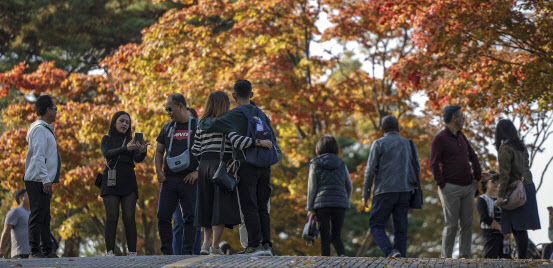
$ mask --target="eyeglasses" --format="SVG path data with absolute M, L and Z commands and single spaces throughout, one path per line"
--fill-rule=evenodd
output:
M 55 111 L 58 111 L 58 108 L 54 106 L 55 107 L 51 107 L 49 108 Z
M 172 112 L 172 108 L 170 107 L 166 107 L 165 110 L 167 112 Z

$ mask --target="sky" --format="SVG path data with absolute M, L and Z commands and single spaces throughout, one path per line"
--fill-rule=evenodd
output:
M 553 174 L 553 164 L 547 172 L 542 186 L 537 195 L 538 211 L 540 216 L 541 230 L 529 231 L 529 237 L 536 245 L 542 243 L 549 243 L 550 241 L 548 236 L 549 218 L 548 206 L 553 206 L 553 181 L 551 177 Z M 360 48 L 355 43 L 351 42 L 346 43 L 345 47 L 335 41 L 321 42 L 312 42 L 310 48 L 311 55 L 318 56 L 328 59 L 332 56 L 338 55 L 345 51 L 352 51 L 356 54 L 361 54 Z M 553 141 L 545 142 L 545 151 L 537 155 L 531 170 L 537 187 L 538 181 L 548 161 L 553 155 L 553 150 L 550 145 Z M 331 25 L 327 18 L 326 14 L 323 13 L 315 24 L 321 33 Z M 420 104 L 423 110 L 425 105 L 427 98 L 421 94 L 413 95 L 411 99 Z M 371 66 L 369 62 L 362 60 L 362 57 L 353 57 L 357 59 L 362 63 L 362 70 L 369 72 Z M 494 147 L 489 149 L 493 152 L 497 151 Z M 531 142 L 530 140 L 525 140 L 527 144 Z M 533 137 L 531 134 L 527 137 Z M 318 40 L 317 36 L 314 40 Z M 380 68 L 376 68 L 378 71 Z

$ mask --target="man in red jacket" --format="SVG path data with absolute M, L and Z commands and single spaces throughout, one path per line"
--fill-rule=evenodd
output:
M 461 130 L 462 130 L 465 118 L 460 106 L 450 105 L 443 108 L 443 116 L 446 127 L 433 138 L 431 149 L 431 166 L 435 181 L 439 187 L 439 194 L 443 208 L 445 221 L 445 225 L 442 236 L 442 243 L 441 258 L 451 258 L 457 232 L 460 225 L 459 252 L 459 258 L 470 258 L 471 250 L 473 217 L 475 185 L 472 180 L 480 181 L 481 175 L 481 168 L 476 154 Z

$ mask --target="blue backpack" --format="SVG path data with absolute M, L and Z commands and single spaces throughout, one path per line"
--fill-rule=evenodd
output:
M 263 113 L 260 109 L 256 107 L 257 115 L 259 116 L 253 117 L 247 108 L 243 106 L 239 106 L 240 111 L 245 115 L 248 120 L 248 125 L 247 136 L 253 139 L 264 140 L 271 140 L 273 144 L 273 148 L 269 149 L 262 147 L 258 147 L 254 146 L 246 149 L 245 154 L 245 161 L 250 164 L 257 167 L 269 167 L 277 163 L 278 159 L 276 149 L 276 140 L 271 130 L 267 124 L 258 117 Z

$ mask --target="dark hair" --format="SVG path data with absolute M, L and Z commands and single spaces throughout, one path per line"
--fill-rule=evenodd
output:
M 168 99 L 171 99 L 172 102 L 178 105 L 179 104 L 183 104 L 185 108 L 186 106 L 186 101 L 183 95 L 179 93 L 174 93 L 170 95 L 169 94 Z
M 26 193 L 28 191 L 25 189 L 20 189 L 16 191 L 15 196 L 16 201 L 19 206 L 20 203 L 20 197 Z
M 192 117 L 195 118 L 199 118 L 198 115 L 197 111 L 193 108 L 189 107 L 187 107 L 187 111 L 189 111 L 190 112 Z
M 234 87 L 234 93 L 240 98 L 249 98 L 250 95 L 252 91 L 252 87 L 251 83 L 247 80 L 239 80 L 235 82 Z
M 315 151 L 317 155 L 320 155 L 328 153 L 338 154 L 339 149 L 336 141 L 334 137 L 329 135 L 324 135 L 326 136 L 321 137 L 318 142 L 316 146 L 316 150 Z
M 382 121 L 382 125 L 381 126 L 382 130 L 386 133 L 392 131 L 399 131 L 399 126 L 397 118 L 395 116 L 389 115 L 390 116 L 385 116 Z
M 443 108 L 443 118 L 445 123 L 447 124 L 451 122 L 453 116 L 457 114 L 461 109 L 461 107 L 457 105 L 449 105 Z
M 123 111 L 117 111 L 112 117 L 108 133 L 109 136 L 113 138 L 114 137 L 120 136 L 122 135 L 118 133 L 115 125 L 120 116 L 125 115 L 129 116 L 129 118 L 131 122 L 129 125 L 129 127 L 124 135 L 128 142 L 129 141 L 133 138 L 132 137 L 132 121 L 130 116 L 127 112 Z M 114 139 L 111 140 L 114 141 Z
M 42 116 L 45 115 L 48 108 L 52 108 L 55 104 L 53 98 L 49 95 L 40 95 L 35 103 L 35 109 L 36 113 L 38 116 Z
M 481 180 L 480 183 L 480 188 L 482 193 L 485 193 L 487 190 L 487 185 L 488 181 L 491 181 L 489 180 L 485 181 Z M 490 171 L 489 174 L 498 174 L 494 171 Z M 498 180 L 498 177 L 494 178 L 490 179 L 492 180 Z
M 523 141 L 519 138 L 517 129 L 511 121 L 507 119 L 503 119 L 498 122 L 496 128 L 495 137 L 495 141 L 494 145 L 499 152 L 499 149 L 503 140 L 507 141 L 520 151 L 525 151 L 526 147 Z

